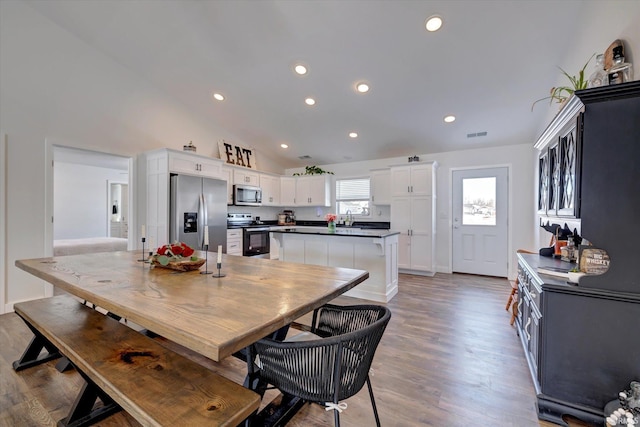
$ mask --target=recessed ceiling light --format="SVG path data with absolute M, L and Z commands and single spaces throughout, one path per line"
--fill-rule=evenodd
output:
M 441 17 L 437 15 L 434 15 L 427 18 L 425 25 L 427 31 L 432 32 L 439 30 L 441 27 L 443 22 Z
M 301 64 L 297 64 L 294 66 L 294 70 L 297 74 L 302 75 L 304 75 L 308 72 L 307 67 Z
M 279 145 L 281 146 L 280 147 L 284 149 L 288 148 L 288 145 L 284 143 L 283 143 Z
M 361 82 L 356 84 L 356 90 L 360 93 L 365 93 L 369 91 L 369 89 L 370 89 L 368 84 L 363 82 Z
M 354 132 L 350 132 L 349 135 L 350 138 L 356 138 L 358 137 L 358 133 Z
M 213 96 L 216 100 L 221 101 L 222 101 L 226 98 L 221 94 L 217 93 L 214 93 Z
M 305 99 L 305 103 L 310 106 L 312 106 L 317 102 L 314 99 L 309 97 Z
M 443 120 L 447 123 L 451 123 L 455 121 L 456 119 L 456 117 L 452 115 L 446 115 Z

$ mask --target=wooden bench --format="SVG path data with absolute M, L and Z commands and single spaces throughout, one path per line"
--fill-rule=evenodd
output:
M 93 424 L 122 409 L 146 426 L 204 425 L 209 426 L 237 426 L 258 409 L 260 402 L 259 395 L 162 346 L 158 343 L 110 317 L 93 310 L 67 295 L 14 304 L 15 311 L 36 335 L 21 358 L 13 364 L 15 370 L 24 369 L 59 356 L 58 352 L 67 357 L 86 381 L 68 416 L 59 422 L 59 426 L 77 427 Z M 98 397 L 105 406 L 93 409 Z M 49 354 L 40 355 L 42 348 Z

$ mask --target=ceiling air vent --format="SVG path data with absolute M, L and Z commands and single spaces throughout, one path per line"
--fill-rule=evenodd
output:
M 311 156 L 307 155 L 302 155 L 304 156 L 299 156 L 299 159 L 304 160 L 311 159 Z
M 471 133 L 467 134 L 467 138 L 480 137 L 486 136 L 487 134 L 487 132 L 485 131 L 483 132 Z

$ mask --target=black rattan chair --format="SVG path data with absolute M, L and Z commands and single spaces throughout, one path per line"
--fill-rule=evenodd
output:
M 263 339 L 252 345 L 256 355 L 256 372 L 263 380 L 283 392 L 310 402 L 320 403 L 334 410 L 335 425 L 340 426 L 339 415 L 345 406 L 338 407 L 339 402 L 359 393 L 366 380 L 377 426 L 380 424 L 369 375 L 370 367 L 377 347 L 391 316 L 389 309 L 383 306 L 371 305 L 343 306 L 326 305 L 313 312 L 312 332 L 321 338 L 303 341 L 276 341 L 269 339 Z

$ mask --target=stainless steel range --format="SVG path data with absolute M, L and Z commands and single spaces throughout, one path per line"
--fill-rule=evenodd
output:
M 259 217 L 253 218 L 252 214 L 246 213 L 227 213 L 227 224 L 228 228 L 243 228 L 243 256 L 255 256 L 269 258 L 270 244 L 269 226 L 262 223 L 259 219 Z

